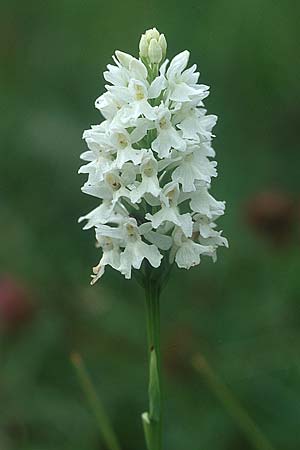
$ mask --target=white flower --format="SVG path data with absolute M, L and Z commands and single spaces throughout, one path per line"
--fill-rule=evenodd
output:
M 115 269 L 119 270 L 118 269 L 120 265 L 120 250 L 118 244 L 109 237 L 101 237 L 98 242 L 100 248 L 102 248 L 103 254 L 98 265 L 93 268 L 93 272 L 91 284 L 94 284 L 104 273 L 106 265 L 109 265 Z
M 91 184 L 87 183 L 82 186 L 82 192 L 100 198 L 100 199 L 112 201 L 115 206 L 120 197 L 126 197 L 130 198 L 130 191 L 126 187 L 117 171 L 109 171 L 105 176 L 104 180 L 97 183 Z
M 112 155 L 100 149 L 97 149 L 97 144 L 89 138 L 86 138 L 87 145 L 92 149 L 94 147 L 93 151 L 83 153 L 80 157 L 84 160 L 89 162 L 88 163 L 80 167 L 78 173 L 84 173 L 88 174 L 88 178 L 87 183 L 92 184 L 97 183 L 103 180 L 106 172 L 107 172 L 111 169 L 113 160 Z
M 119 222 L 123 219 L 125 214 L 126 214 L 126 210 L 119 204 L 115 205 L 111 200 L 104 199 L 102 203 L 98 207 L 94 209 L 89 213 L 79 218 L 78 222 L 87 221 L 83 228 L 84 230 L 89 229 L 98 225 L 99 224 L 105 224 L 109 222 L 109 221 L 113 221 L 114 223 Z
M 170 256 L 171 261 L 175 256 L 175 261 L 179 268 L 183 268 L 188 269 L 200 263 L 200 255 L 207 255 L 212 256 L 214 252 L 214 247 L 200 244 L 191 239 L 188 239 L 182 232 L 180 228 L 175 228 L 173 235 L 174 245 L 171 251 Z
M 161 195 L 161 209 L 153 215 L 148 213 L 145 215 L 146 219 L 150 220 L 154 229 L 156 229 L 165 222 L 169 222 L 174 225 L 180 226 L 184 234 L 188 237 L 192 235 L 192 230 L 193 224 L 191 215 L 188 213 L 184 214 L 180 214 L 178 205 L 179 195 L 180 194 L 178 184 L 174 183 L 169 183 L 165 188 Z
M 228 242 L 226 238 L 222 236 L 222 231 L 215 231 L 216 224 L 210 221 L 207 217 L 196 214 L 195 216 L 194 231 L 199 232 L 198 241 L 204 245 L 213 245 L 215 249 L 219 246 L 223 246 L 228 247 Z
M 145 156 L 141 165 L 141 180 L 138 185 L 138 186 L 132 189 L 130 198 L 133 203 L 139 202 L 146 193 L 151 194 L 155 197 L 159 196 L 161 190 L 159 185 L 158 174 L 158 161 L 154 158 L 153 154 L 150 150 L 146 157 Z
M 178 165 L 172 174 L 172 180 L 177 182 L 181 184 L 184 192 L 190 192 L 196 190 L 195 181 L 202 181 L 208 184 L 211 182 L 211 177 L 216 177 L 217 175 L 216 167 L 217 163 L 213 161 L 209 161 L 208 158 L 201 153 L 201 148 L 193 147 L 192 151 L 184 155 L 178 164 Z
M 186 143 L 180 135 L 178 131 L 174 128 L 171 122 L 171 114 L 170 110 L 161 104 L 157 111 L 157 118 L 155 123 L 157 131 L 157 135 L 156 139 L 152 143 L 152 149 L 157 153 L 160 158 L 169 158 L 171 148 L 173 148 L 183 152 L 186 148 Z
M 131 272 L 132 268 L 139 269 L 145 257 L 153 267 L 159 267 L 162 256 L 156 246 L 152 244 L 150 245 L 144 242 L 141 237 L 143 233 L 147 233 L 147 230 L 139 229 L 136 220 L 132 218 L 127 218 L 117 227 L 110 227 L 106 225 L 99 225 L 96 229 L 96 237 L 102 236 L 109 237 L 120 242 L 120 246 L 125 248 L 120 255 L 120 265 L 118 269 L 126 278 L 131 278 Z
M 142 149 L 135 149 L 131 146 L 135 143 L 141 139 L 139 135 L 135 140 L 133 136 L 128 133 L 126 129 L 122 129 L 112 129 L 111 131 L 110 142 L 114 150 L 116 150 L 116 168 L 121 169 L 126 162 L 131 161 L 136 165 L 140 164 L 146 151 Z
M 189 103 L 183 104 L 180 110 L 176 112 L 174 116 L 174 120 L 177 125 L 177 128 L 181 130 L 183 138 L 191 140 L 198 142 L 200 141 L 202 142 L 211 141 L 212 137 L 212 130 L 215 125 L 217 121 L 217 116 L 213 115 L 206 115 L 206 110 L 204 109 L 196 108 L 198 102 L 192 102 L 196 105 L 192 105 Z
M 156 114 L 153 108 L 148 101 L 150 98 L 146 84 L 140 81 L 132 79 L 129 84 L 129 91 L 131 95 L 130 100 L 129 99 L 130 104 L 131 114 L 133 118 L 137 119 L 141 115 L 142 115 L 151 120 L 156 120 Z
M 207 114 L 203 101 L 209 94 L 208 86 L 198 83 L 199 74 L 195 65 L 188 69 L 189 51 L 182 51 L 170 61 L 165 59 L 167 46 L 165 37 L 154 28 L 143 34 L 140 43 L 140 60 L 122 51 L 116 51 L 112 64 L 108 64 L 104 77 L 107 83 L 105 92 L 97 98 L 95 105 L 104 118 L 102 122 L 85 131 L 83 137 L 88 147 L 81 157 L 85 163 L 78 171 L 88 176 L 81 191 L 98 199 L 95 209 L 78 220 L 85 221 L 84 229 L 95 229 L 97 245 L 102 251 L 100 262 L 93 270 L 92 284 L 103 275 L 107 264 L 127 277 L 131 278 L 132 270 L 141 270 L 143 275 L 145 263 L 157 269 L 164 257 L 169 264 L 175 262 L 179 267 L 187 269 L 200 263 L 201 256 L 209 256 L 216 260 L 216 251 L 219 246 L 228 246 L 227 241 L 217 229 L 215 222 L 224 212 L 226 203 L 216 200 L 210 193 L 211 180 L 217 175 L 212 133 L 217 117 Z
M 168 81 L 168 99 L 178 102 L 184 102 L 191 101 L 195 95 L 203 94 L 207 90 L 207 86 L 197 85 L 197 81 L 200 74 L 194 72 L 197 66 L 193 66 L 191 69 L 184 71 L 187 65 L 189 58 L 189 51 L 183 51 L 183 52 L 174 57 L 166 73 L 166 77 Z
M 191 200 L 190 205 L 192 211 L 199 213 L 205 216 L 209 219 L 213 219 L 220 216 L 224 214 L 225 208 L 225 202 L 217 201 L 211 194 L 210 195 L 206 186 L 197 185 L 197 190 L 188 194 Z
M 152 266 L 156 268 L 159 267 L 162 257 L 157 247 L 153 244 L 149 245 L 142 241 L 140 234 L 138 232 L 137 227 L 129 223 L 126 226 L 127 240 L 125 248 L 122 254 L 120 260 L 121 260 L 120 271 L 126 278 L 131 278 L 131 271 L 132 267 L 136 269 L 140 269 L 143 259 L 146 258 Z

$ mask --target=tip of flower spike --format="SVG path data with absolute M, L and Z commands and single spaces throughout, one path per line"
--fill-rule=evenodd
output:
M 150 64 L 161 64 L 164 60 L 166 56 L 167 44 L 164 34 L 160 34 L 156 28 L 153 28 L 146 31 L 141 37 L 139 45 L 139 55 L 142 61 L 149 65 Z

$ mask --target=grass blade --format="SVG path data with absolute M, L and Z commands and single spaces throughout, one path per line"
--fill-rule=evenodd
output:
M 116 435 L 113 429 L 100 399 L 98 396 L 96 391 L 87 371 L 83 361 L 81 355 L 74 351 L 71 355 L 71 361 L 75 369 L 80 383 L 83 391 L 97 420 L 98 425 L 101 434 L 106 445 L 109 450 L 121 450 L 121 448 Z
M 200 373 L 211 391 L 224 407 L 247 437 L 250 442 L 256 450 L 274 450 L 274 448 L 249 415 L 248 413 L 228 387 L 213 370 L 203 355 L 197 354 L 193 359 L 192 363 L 196 371 Z

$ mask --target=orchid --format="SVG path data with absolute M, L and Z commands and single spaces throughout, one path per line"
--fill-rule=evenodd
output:
M 80 155 L 85 163 L 78 171 L 88 176 L 81 191 L 98 199 L 95 209 L 80 218 L 80 222 L 85 221 L 84 229 L 94 228 L 97 246 L 101 252 L 100 260 L 93 270 L 91 283 L 95 284 L 103 275 L 108 265 L 118 271 L 127 279 L 134 276 L 145 289 L 147 301 L 150 362 L 150 411 L 142 415 L 148 450 L 161 450 L 161 403 L 159 331 L 159 295 L 172 265 L 187 269 L 200 264 L 203 257 L 211 257 L 215 262 L 218 246 L 229 246 L 226 239 L 216 228 L 216 220 L 225 212 L 225 202 L 216 200 L 210 192 L 212 179 L 217 177 L 217 163 L 213 160 L 215 152 L 212 146 L 213 135 L 212 130 L 217 120 L 216 115 L 207 115 L 203 101 L 209 94 L 209 86 L 197 83 L 200 75 L 195 64 L 188 68 L 190 53 L 186 50 L 178 54 L 170 62 L 166 57 L 167 45 L 165 37 L 154 28 L 142 35 L 139 47 L 139 59 L 117 50 L 112 63 L 108 65 L 104 77 L 107 83 L 105 92 L 97 98 L 95 105 L 105 120 L 82 133 L 89 150 Z
M 211 159 L 215 154 L 211 144 L 213 138 L 212 129 L 218 117 L 207 114 L 202 101 L 209 93 L 208 85 L 198 84 L 199 75 L 195 65 L 188 69 L 189 51 L 178 53 L 170 62 L 163 57 L 166 51 L 165 39 L 153 30 L 142 38 L 140 60 L 119 50 L 114 58 L 114 64 L 109 64 L 104 76 L 108 83 L 106 92 L 96 100 L 96 105 L 105 119 L 100 125 L 96 125 L 84 132 L 83 136 L 90 150 L 83 153 L 82 159 L 88 162 L 78 170 L 89 175 L 81 191 L 100 199 L 101 203 L 96 209 L 79 220 L 87 220 L 86 228 L 97 227 L 97 219 L 99 224 L 110 224 L 121 212 L 129 220 L 135 218 L 151 226 L 153 231 L 167 223 L 164 234 L 174 240 L 172 230 L 179 228 L 187 238 L 191 238 L 195 214 L 199 213 L 206 217 L 210 225 L 213 211 L 215 220 L 224 213 L 224 203 L 216 201 L 209 192 L 212 178 L 217 176 L 217 163 Z M 124 272 L 125 257 L 131 258 L 131 253 L 124 251 L 118 267 L 115 263 L 112 267 L 128 277 L 128 272 Z M 161 262 L 165 258 L 170 262 L 169 251 L 159 249 Z M 179 268 L 190 268 L 190 264 L 174 259 Z M 215 252 L 208 246 L 205 255 L 215 258 Z M 221 246 L 228 246 L 225 238 L 217 243 Z M 143 235 L 142 242 L 149 243 Z M 183 207 L 188 202 L 189 210 Z M 159 38 L 164 44 L 160 47 Z M 201 259 L 196 259 L 198 265 Z

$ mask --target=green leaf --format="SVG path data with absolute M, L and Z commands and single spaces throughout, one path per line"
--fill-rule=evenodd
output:
M 144 430 L 145 437 L 147 448 L 149 450 L 151 450 L 152 447 L 151 442 L 151 423 L 148 412 L 144 412 L 141 416 Z

